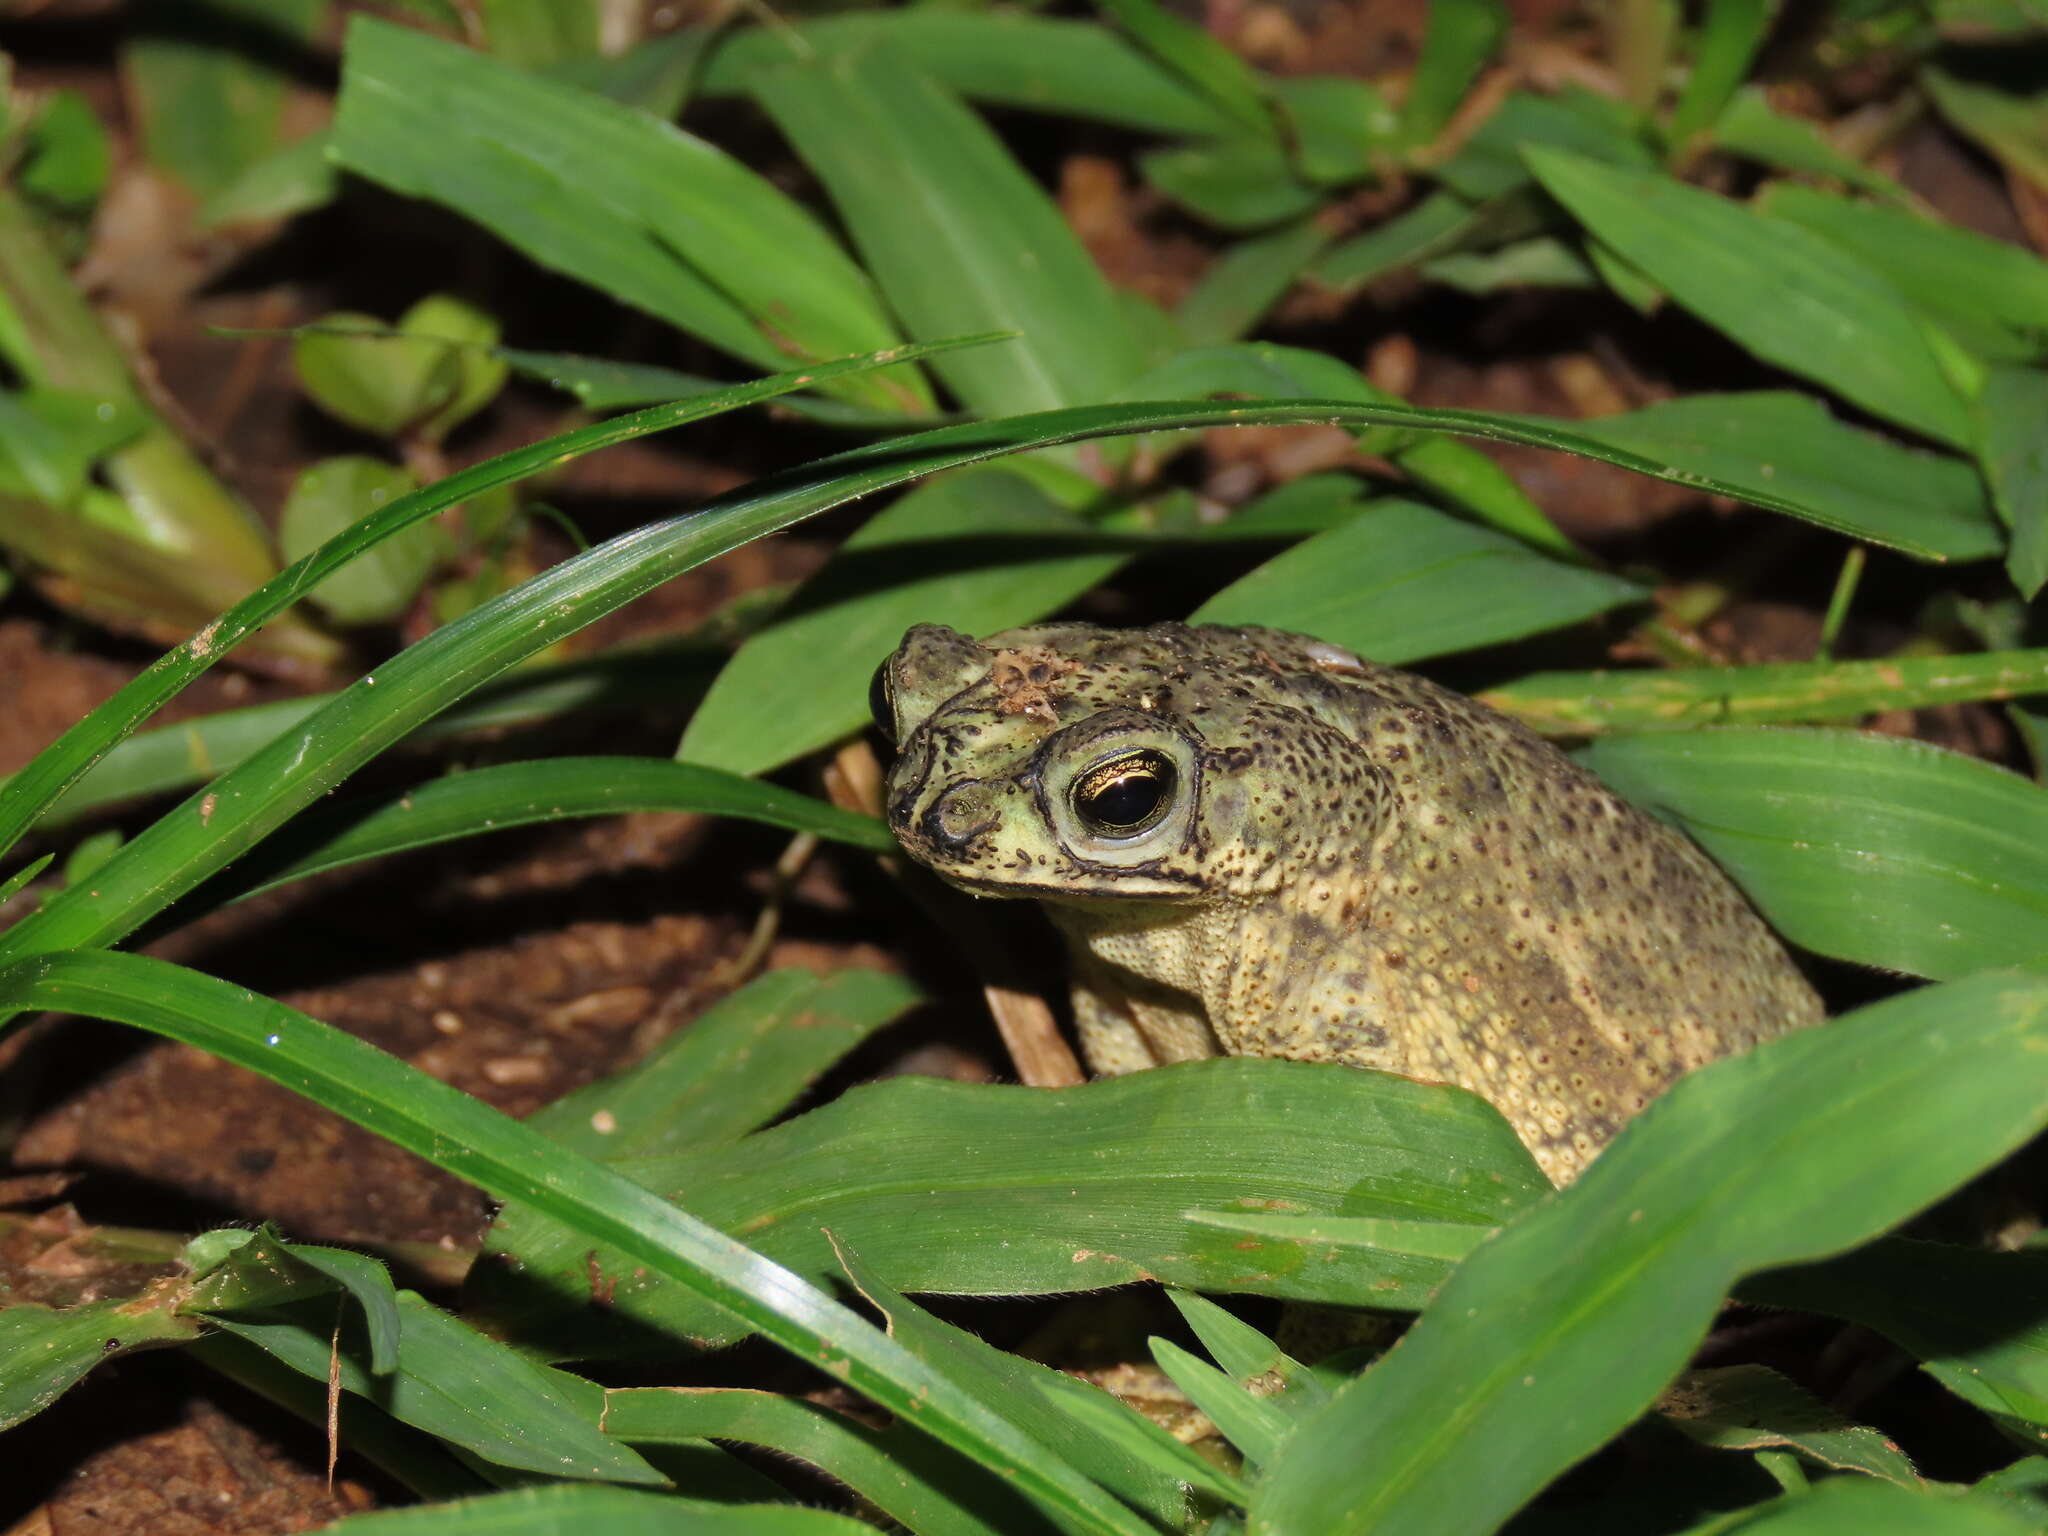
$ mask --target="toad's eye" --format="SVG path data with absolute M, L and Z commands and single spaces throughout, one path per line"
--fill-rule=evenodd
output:
M 874 725 L 885 740 L 895 745 L 895 725 L 892 692 L 889 674 L 889 661 L 885 659 L 872 676 L 869 692 L 869 706 Z
M 1088 770 L 1076 780 L 1069 796 L 1076 813 L 1091 831 L 1104 836 L 1129 837 L 1150 829 L 1163 819 L 1172 803 L 1178 773 L 1172 760 L 1156 750 L 1144 749 L 1117 756 Z

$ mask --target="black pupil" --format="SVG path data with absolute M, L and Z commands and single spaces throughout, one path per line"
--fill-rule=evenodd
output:
M 869 707 L 875 727 L 884 738 L 894 744 L 895 729 L 888 674 L 888 661 L 885 660 L 876 670 L 871 680 L 869 692 Z
M 1175 771 L 1172 763 L 1158 754 L 1147 752 L 1105 766 L 1087 779 L 1076 801 L 1085 817 L 1098 827 L 1124 833 L 1138 828 L 1159 816 L 1173 789 Z

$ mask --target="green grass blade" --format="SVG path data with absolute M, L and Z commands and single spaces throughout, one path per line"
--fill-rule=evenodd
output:
M 170 651 L 67 732 L 0 790 L 0 852 L 10 848 L 41 814 L 116 743 L 129 734 L 188 683 L 266 623 L 283 614 L 302 593 L 384 537 L 498 485 L 516 481 L 568 458 L 802 388 L 819 379 L 869 369 L 892 357 L 924 355 L 930 348 L 915 347 L 873 357 L 846 359 L 721 390 L 713 394 L 655 407 L 495 457 L 373 511 L 352 528 L 281 572 L 178 647 Z M 969 345 L 992 339 L 984 337 L 950 344 Z
M 1672 144 L 1681 146 L 1718 117 L 1747 72 L 1770 27 L 1775 0 L 1710 0 L 1699 30 L 1690 73 L 1669 121 L 1668 132 Z
M 344 1117 L 503 1199 L 531 1203 L 689 1288 L 803 1358 L 1095 1530 L 1143 1533 L 1144 1524 L 987 1407 L 800 1278 L 718 1233 L 635 1182 L 549 1141 L 539 1133 L 379 1050 L 295 1011 L 212 978 L 140 956 L 76 953 L 44 956 L 0 970 L 0 1007 L 48 1009 L 116 1019 L 187 1043 L 306 1094 Z
M 1977 471 L 1960 459 L 1912 450 L 1890 440 L 1840 423 L 1814 398 L 1785 390 L 1717 395 L 1694 395 L 1617 416 L 1573 423 L 1573 429 L 1600 442 L 1656 460 L 1670 467 L 1737 484 L 1770 486 L 1806 507 L 1808 520 L 1854 538 L 1948 560 L 1983 559 L 2000 553 L 2005 541 Z
M 963 354 L 934 365 L 957 397 L 979 415 L 993 416 L 1108 400 L 1140 371 L 1136 339 L 1108 283 L 1045 193 L 982 120 L 951 93 L 900 58 L 879 50 L 848 52 L 764 73 L 754 81 L 755 94 L 831 196 L 875 280 L 913 336 L 960 335 L 965 317 L 980 317 L 964 329 L 1016 331 L 1019 341 L 970 359 Z
M 1290 1276 L 1290 1288 L 1319 1301 L 1394 1311 L 1423 1311 L 1456 1265 L 1495 1230 L 1490 1224 L 1455 1221 L 1421 1221 L 1359 1216 L 1307 1216 L 1247 1210 L 1188 1212 L 1190 1225 L 1228 1236 L 1246 1268 Z M 1196 1251 L 1220 1250 L 1222 1243 L 1195 1239 Z
M 327 1300 L 250 1311 L 222 1310 L 209 1319 L 217 1326 L 312 1380 L 325 1383 L 337 1372 L 342 1390 L 376 1404 L 398 1420 L 494 1465 L 548 1477 L 660 1485 L 664 1475 L 630 1447 L 609 1436 L 602 1427 L 603 1390 L 591 1382 L 541 1364 L 405 1291 L 396 1297 L 403 1324 L 399 1356 L 392 1373 L 376 1376 L 363 1363 L 364 1348 L 353 1318 L 343 1324 L 336 1360 L 335 1307 Z
M 793 969 L 768 972 L 716 1003 L 631 1070 L 579 1088 L 528 1116 L 525 1122 L 564 1145 L 605 1162 L 697 1149 L 738 1138 L 780 1114 L 846 1053 L 920 1001 L 923 995 L 906 978 L 851 966 L 824 977 Z
M 2031 601 L 2048 581 L 2048 371 L 2001 366 L 1990 371 L 1978 408 L 1981 427 L 1980 462 L 2000 515 L 2012 533 L 2007 560 L 2008 574 L 2023 596 Z
M 2011 1510 L 1972 1500 L 1961 1500 L 1944 1491 L 1914 1492 L 1861 1477 L 1839 1477 L 1751 1509 L 1722 1515 L 1689 1529 L 1683 1536 L 1845 1536 L 2026 1536 L 2039 1530 L 2032 1501 L 2016 1502 Z
M 1205 30 L 1165 10 L 1156 0 L 1097 0 L 1101 9 L 1124 29 L 1150 55 L 1212 101 L 1237 129 L 1274 139 L 1279 128 L 1268 106 L 1260 76 L 1240 57 Z
M 1216 260 L 1173 312 L 1187 345 L 1200 348 L 1232 343 L 1251 331 L 1330 245 L 1332 237 L 1311 218 L 1238 242 Z
M 1502 0 L 1438 0 L 1428 11 L 1428 29 L 1402 111 L 1403 133 L 1412 145 L 1429 145 L 1448 122 L 1482 68 L 1505 37 L 1511 18 Z
M 1100 485 L 1045 465 L 1031 479 L 999 464 L 933 480 L 896 501 L 859 528 L 763 629 L 748 639 L 722 669 L 682 735 L 678 757 L 744 775 L 765 772 L 853 733 L 869 720 L 869 679 L 915 622 L 939 623 L 984 633 L 1043 618 L 1113 574 L 1130 556 L 1102 540 L 1080 510 L 1102 497 Z
M 1945 444 L 1963 446 L 1973 438 L 1967 409 L 1920 326 L 1890 283 L 1851 255 L 1818 236 L 1779 221 L 1761 224 L 1757 213 L 1659 174 L 1622 169 L 1555 149 L 1530 148 L 1525 157 L 1544 187 L 1596 236 L 1665 289 L 1676 301 L 1762 359 L 1818 382 L 1871 411 Z M 1758 293 L 1772 294 L 1770 305 L 1757 304 Z
M 889 1286 L 850 1246 L 841 1245 L 840 1260 L 845 1272 L 866 1299 L 887 1317 L 891 1334 L 913 1353 L 948 1372 L 1044 1444 L 1062 1451 L 1073 1464 L 1164 1524 L 1184 1516 L 1189 1486 L 1238 1504 L 1246 1493 L 1237 1477 L 1210 1464 L 1105 1390 L 1019 1356 L 995 1349 L 969 1332 L 939 1320 Z
M 0 958 L 115 942 L 243 853 L 387 747 L 509 667 L 693 566 L 853 498 L 946 469 L 1084 438 L 1183 428 L 1314 423 L 1413 427 L 1573 451 L 1583 449 L 1608 462 L 1798 514 L 1802 507 L 1775 494 L 1706 480 L 1543 424 L 1493 414 L 1331 401 L 1225 405 L 1188 404 L 1096 406 L 940 429 L 862 448 L 770 477 L 721 498 L 698 512 L 633 531 L 552 568 L 426 637 L 134 838 L 98 871 L 90 887 L 73 887 L 0 936 Z M 146 672 L 12 783 L 0 805 L 21 811 L 142 718 L 263 610 L 238 608 Z M 695 403 L 586 429 L 598 441 L 713 408 Z M 727 392 L 725 401 L 809 379 L 804 373 Z M 475 490 L 458 475 L 439 488 L 463 486 L 450 502 Z M 524 454 L 560 453 L 561 438 Z M 361 525 L 381 528 L 390 506 Z
M 1275 1405 L 1251 1395 L 1222 1370 L 1168 1340 L 1154 1336 L 1147 1344 L 1158 1367 L 1244 1456 L 1250 1468 L 1270 1458 L 1290 1427 L 1287 1416 Z
M 1413 502 L 1391 498 L 1374 503 L 1343 527 L 1315 536 L 1275 557 L 1207 600 L 1191 616 L 1197 623 L 1260 624 L 1316 635 L 1377 661 L 1397 664 L 1509 640 L 1572 623 L 1620 604 L 1647 599 L 1647 589 L 1617 576 L 1557 561 L 1512 538 Z
M 975 1510 L 1005 1510 L 1015 1494 L 955 1462 L 942 1461 L 919 1436 L 899 1430 L 877 1430 L 816 1403 L 760 1390 L 617 1389 L 606 1393 L 606 1424 L 611 1435 L 640 1446 L 709 1439 L 755 1446 L 806 1463 L 840 1483 L 919 1536 L 1000 1536 L 1007 1527 L 991 1523 Z
M 342 165 L 408 195 L 431 198 L 477 221 L 543 265 L 595 286 L 761 367 L 889 347 L 899 339 L 871 284 L 812 213 L 723 151 L 643 112 L 415 30 L 357 15 L 347 35 L 333 150 Z M 838 381 L 829 388 L 874 405 L 918 414 L 933 408 L 929 389 L 913 367 Z
M 127 1349 L 188 1342 L 201 1332 L 198 1322 L 180 1315 L 168 1304 L 138 1305 L 136 1298 L 121 1297 L 60 1309 L 18 1302 L 0 1309 L 0 1432 L 10 1428 L 45 1409 L 101 1362 Z
M 1837 731 L 1733 727 L 1599 741 L 1581 759 L 1627 797 L 1684 827 L 1736 879 L 1768 919 L 1788 938 L 1820 953 L 1910 974 L 1944 978 L 2048 954 L 2048 790 L 1984 762 L 1912 741 Z
M 1408 1536 L 1492 1530 L 1551 1479 L 1628 1425 L 1683 1366 L 1729 1287 L 1742 1273 L 1841 1251 L 1894 1225 L 2028 1139 L 2048 1118 L 2048 1084 L 2037 1066 L 2048 1045 L 2048 978 L 2027 973 L 1989 973 L 1892 999 L 1827 1025 L 1793 1033 L 1688 1075 L 1638 1117 L 1572 1186 L 1534 1208 L 1472 1254 L 1400 1345 L 1289 1437 L 1258 1489 L 1249 1526 L 1263 1536 L 1397 1530 Z
M 800 58 L 829 57 L 882 44 L 903 54 L 921 70 L 970 99 L 1029 111 L 1108 122 L 1150 133 L 1198 135 L 1228 133 L 1232 124 L 1213 100 L 1115 33 L 1092 20 L 1056 18 L 1009 10 L 975 11 L 919 7 L 821 18 L 795 27 L 761 27 L 734 34 L 711 51 L 698 85 L 702 95 L 734 94 L 749 90 L 756 74 Z
M 1616 672 L 1606 670 L 1533 674 L 1482 693 L 1480 699 L 1544 734 L 1563 737 L 1687 729 L 1703 725 L 1787 723 L 1849 719 L 1872 712 L 1978 700 L 2010 699 L 2048 692 L 2048 648 L 1951 656 L 1913 656 L 1871 661 L 1789 663 Z
M 572 1532 L 601 1532 L 605 1536 L 871 1536 L 873 1526 L 843 1515 L 788 1505 L 733 1505 L 634 1489 L 562 1485 L 497 1492 L 455 1502 L 355 1515 L 327 1528 L 344 1536 L 560 1536 Z
M 237 873 L 253 882 L 238 891 L 236 899 L 346 865 L 506 829 L 567 819 L 644 811 L 685 811 L 737 817 L 820 837 L 879 854 L 895 851 L 895 842 L 878 818 L 839 809 L 819 799 L 712 768 L 647 757 L 552 758 L 497 765 L 447 776 L 370 805 L 339 806 L 307 815 L 267 846 L 255 865 Z
M 818 1282 L 836 1267 L 826 1228 L 857 1248 L 905 1289 L 950 1294 L 1041 1294 L 1104 1288 L 1151 1276 L 1190 1288 L 1345 1301 L 1344 1274 L 1263 1262 L 1230 1233 L 1189 1223 L 1188 1210 L 1270 1210 L 1274 1201 L 1316 1216 L 1348 1214 L 1493 1225 L 1539 1196 L 1549 1185 L 1491 1106 L 1457 1091 L 1378 1074 L 1332 1073 L 1294 1063 L 1237 1058 L 1180 1065 L 1058 1091 L 903 1079 L 868 1087 L 737 1143 L 619 1165 L 639 1184 L 686 1201 L 695 1214 Z M 515 1206 L 504 1214 L 489 1246 L 517 1261 L 515 1271 L 478 1270 L 477 1299 L 524 1335 L 544 1320 L 565 1348 L 615 1347 L 616 1319 L 627 1318 L 670 1337 L 730 1341 L 730 1324 L 687 1291 L 635 1273 L 625 1255 L 591 1251 L 588 1238 L 543 1212 Z M 606 1305 L 591 1306 L 592 1263 L 607 1276 Z
M 2048 262 L 2021 246 L 1900 209 L 1829 194 L 1798 184 L 1783 181 L 1766 187 L 1757 204 L 1767 217 L 1794 222 L 1849 250 L 1884 275 L 1919 308 L 1991 361 L 2028 361 L 2043 354 L 2043 333 L 2048 333 Z

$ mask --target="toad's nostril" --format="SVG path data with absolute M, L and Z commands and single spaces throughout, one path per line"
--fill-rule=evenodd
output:
M 975 838 L 994 828 L 998 822 L 985 786 L 977 783 L 953 785 L 936 799 L 920 820 L 921 831 L 934 846 L 951 851 L 962 850 Z

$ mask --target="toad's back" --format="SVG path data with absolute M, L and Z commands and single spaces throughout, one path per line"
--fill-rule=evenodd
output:
M 887 669 L 901 754 L 890 780 L 890 821 L 911 854 L 969 891 L 1041 897 L 1076 953 L 1076 1012 L 1090 1063 L 1105 1073 L 1222 1052 L 1345 1062 L 1461 1085 L 1495 1102 L 1555 1180 L 1566 1180 L 1677 1074 L 1821 1016 L 1819 1002 L 1770 932 L 1722 873 L 1682 835 L 1641 813 L 1519 724 L 1425 680 L 1280 631 L 1166 626 L 1132 632 L 1053 624 L 974 641 L 928 625 L 913 631 Z

